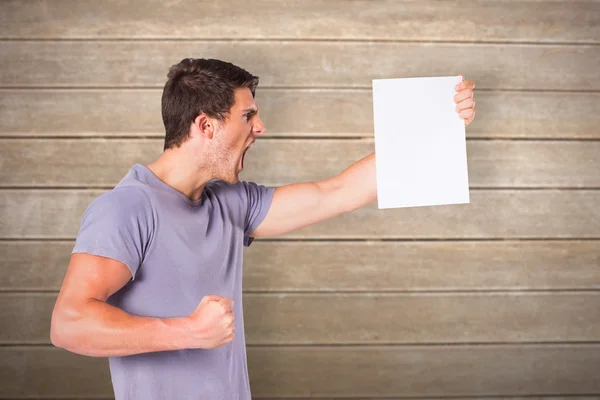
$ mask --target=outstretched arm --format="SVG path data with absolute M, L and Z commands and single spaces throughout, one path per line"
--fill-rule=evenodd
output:
M 269 211 L 265 219 L 257 229 L 250 235 L 255 237 L 268 236 L 274 236 L 290 232 L 359 208 L 376 200 L 375 154 L 373 153 L 349 167 L 336 177 L 322 181 L 291 184 L 277 188 Z
M 337 176 L 323 181 L 291 184 L 277 188 L 269 211 L 263 222 L 251 235 L 255 237 L 274 236 L 284 234 L 362 207 L 376 200 L 377 196 L 375 165 L 375 152 L 353 164 Z M 464 120 L 466 125 L 470 124 L 475 115 L 473 95 L 474 81 L 463 81 L 456 87 L 457 93 L 454 98 L 459 116 Z

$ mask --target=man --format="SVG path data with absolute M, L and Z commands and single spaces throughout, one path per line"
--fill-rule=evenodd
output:
M 54 345 L 82 355 L 108 357 L 116 399 L 250 399 L 242 310 L 242 250 L 256 237 L 280 235 L 361 207 L 376 200 L 375 161 L 373 154 L 357 162 L 335 177 L 323 181 L 294 184 L 272 189 L 238 179 L 247 149 L 266 131 L 253 98 L 259 78 L 232 64 L 216 60 L 185 59 L 170 69 L 162 98 L 162 113 L 166 132 L 164 152 L 157 160 L 147 166 L 136 164 L 115 188 L 92 201 L 84 215 L 68 269 L 52 315 L 51 340 Z M 457 111 L 467 125 L 474 118 L 473 81 L 464 81 L 457 86 Z

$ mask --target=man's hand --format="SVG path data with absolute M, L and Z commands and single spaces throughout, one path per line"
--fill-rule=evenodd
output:
M 456 104 L 456 110 L 461 118 L 465 120 L 465 125 L 469 125 L 473 120 L 475 116 L 475 112 L 474 108 L 475 106 L 474 95 L 473 90 L 475 86 L 475 82 L 468 80 L 464 80 L 456 86 L 456 90 L 458 93 L 454 96 L 454 100 Z
M 213 349 L 233 341 L 234 337 L 234 324 L 233 301 L 230 299 L 213 295 L 209 295 L 204 297 L 194 312 L 188 318 L 189 339 L 188 348 L 194 348 Z

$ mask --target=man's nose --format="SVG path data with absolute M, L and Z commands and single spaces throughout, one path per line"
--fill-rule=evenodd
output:
M 266 132 L 266 128 L 262 120 L 258 115 L 254 127 L 254 132 L 255 136 L 259 136 L 264 134 Z

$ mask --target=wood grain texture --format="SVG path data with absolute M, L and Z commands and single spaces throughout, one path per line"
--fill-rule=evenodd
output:
M 579 289 L 600 290 L 600 241 L 546 241 L 450 242 L 272 242 L 258 240 L 244 253 L 244 288 L 245 292 L 260 291 L 314 291 L 321 292 L 344 291 L 391 291 L 512 290 Z M 74 246 L 74 241 L 1 241 L 0 249 L 0 291 L 45 290 L 59 290 Z
M 600 239 L 600 190 L 471 190 L 471 204 L 379 210 L 375 204 L 283 236 L 288 239 L 332 239 L 490 239 L 565 238 Z M 12 190 L 0 190 L 0 239 L 67 239 L 76 237 L 82 215 L 91 200 L 105 191 L 97 190 Z
M 244 313 L 246 342 L 250 345 L 409 344 L 457 343 L 584 342 L 600 341 L 600 292 L 508 293 L 355 294 L 244 294 Z M 49 344 L 50 320 L 57 294 L 35 293 L 0 294 L 0 344 Z M 197 293 L 198 302 L 210 293 Z
M 161 91 L 156 89 L 139 90 L 131 89 L 106 90 L 18 89 L 0 89 L 0 136 L 152 136 L 164 138 L 164 129 L 161 117 L 160 103 Z M 467 129 L 467 138 L 565 138 L 600 139 L 600 93 L 569 92 L 491 92 L 476 89 L 477 117 Z M 267 128 L 267 136 L 373 136 L 373 118 L 372 95 L 370 89 L 276 89 L 259 87 L 255 98 Z
M 324 344 L 445 343 L 534 342 L 553 342 L 600 341 L 600 293 L 541 294 L 488 293 L 482 294 L 309 294 L 304 295 L 284 294 L 271 295 L 259 294 L 247 294 L 244 299 L 247 338 L 249 344 Z
M 250 8 L 245 1 L 237 0 L 224 3 L 181 1 L 173 3 L 158 1 L 132 1 L 109 7 L 90 0 L 32 1 L 4 1 L 4 13 L 0 14 L 0 38 L 164 38 L 303 39 L 397 40 L 486 41 L 523 41 L 596 43 L 600 41 L 600 5 L 594 1 L 569 1 L 547 2 L 542 7 L 535 1 L 499 2 L 472 1 L 465 3 L 457 0 L 440 2 L 430 1 L 316 1 L 253 1 Z M 183 15 L 194 15 L 194 24 L 175 24 Z M 515 29 L 507 29 L 506 25 L 512 25 Z
M 232 61 L 262 78 L 256 99 L 269 133 L 248 156 L 244 178 L 271 186 L 329 177 L 373 150 L 371 79 L 461 74 L 476 81 L 477 120 L 467 129 L 471 191 L 471 204 L 379 211 L 374 205 L 274 240 L 259 240 L 245 252 L 244 297 L 248 356 L 253 398 L 449 399 L 587 400 L 600 398 L 600 166 L 600 1 L 458 1 L 330 0 L 178 1 L 138 0 L 104 3 L 91 0 L 4 0 L 0 9 L 0 208 L 0 398 L 81 399 L 113 398 L 106 359 L 81 357 L 47 346 L 51 311 L 68 262 L 82 213 L 91 200 L 116 183 L 134 162 L 147 162 L 162 150 L 161 91 L 169 67 L 185 57 L 213 57 Z
M 511 394 L 558 393 L 582 394 L 597 393 L 599 384 L 596 373 L 600 360 L 592 347 L 541 347 L 494 346 L 472 347 L 393 348 L 387 347 L 338 348 L 334 349 L 320 348 L 313 352 L 306 348 L 276 349 L 270 354 L 256 350 L 249 353 L 250 375 L 254 394 L 265 396 L 282 396 L 291 395 L 319 397 L 336 396 L 408 396 L 477 396 L 493 394 L 504 395 Z
M 299 242 L 263 242 L 259 240 L 245 252 L 244 281 L 246 290 L 279 291 L 310 290 L 326 291 L 347 290 L 382 291 L 405 290 L 445 290 L 560 289 L 577 288 L 600 289 L 600 243 L 596 241 L 565 241 L 439 242 L 365 242 Z
M 404 347 L 382 346 L 350 347 L 249 347 L 248 352 L 249 371 L 253 396 L 274 398 L 297 397 L 363 397 L 370 398 L 404 396 L 443 398 L 453 396 L 513 396 L 543 394 L 547 396 L 570 394 L 576 396 L 600 393 L 600 384 L 596 373 L 600 368 L 600 345 L 525 345 L 447 346 L 418 346 Z M 111 396 L 112 392 L 106 359 L 78 356 L 59 349 L 16 347 L 0 349 L 0 375 L 3 381 L 0 390 L 0 397 L 56 398 L 68 396 L 78 398 Z
M 3 165 L 0 171 L 0 187 L 114 187 L 135 163 L 148 164 L 162 153 L 163 139 L 0 139 L 0 159 Z M 498 141 L 467 141 L 469 185 L 476 188 L 497 187 L 519 188 L 552 187 L 563 188 L 600 187 L 600 142 L 557 141 L 553 142 L 496 140 Z M 338 140 L 320 139 L 280 140 L 259 138 L 245 159 L 245 169 L 239 178 L 271 186 L 278 186 L 298 182 L 323 180 L 335 176 L 355 162 L 373 152 L 375 147 L 373 140 Z
M 296 42 L 236 41 L 138 41 L 0 41 L 0 87 L 144 87 L 163 88 L 169 67 L 188 57 L 218 58 L 235 63 L 261 78 L 261 85 L 268 87 L 336 87 L 371 88 L 372 80 L 380 78 L 462 75 L 473 80 L 483 89 L 540 90 L 600 90 L 600 46 L 588 45 L 517 45 L 495 44 L 399 43 Z

